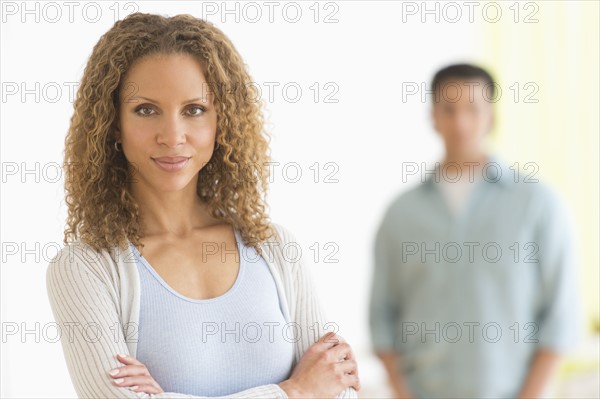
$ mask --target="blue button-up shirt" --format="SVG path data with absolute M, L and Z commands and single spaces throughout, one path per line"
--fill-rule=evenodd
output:
M 439 166 L 420 184 L 397 197 L 387 209 L 377 231 L 374 243 L 374 267 L 369 314 L 372 344 L 374 351 L 395 351 L 400 354 L 399 365 L 415 397 L 486 397 L 503 398 L 516 397 L 527 375 L 530 360 L 537 348 L 544 347 L 561 353 L 574 346 L 582 334 L 582 317 L 577 289 L 575 242 L 570 216 L 558 195 L 548 186 L 529 174 L 510 167 L 492 153 L 484 171 L 475 183 L 464 210 L 456 216 L 448 206 L 439 186 L 439 179 L 443 178 Z

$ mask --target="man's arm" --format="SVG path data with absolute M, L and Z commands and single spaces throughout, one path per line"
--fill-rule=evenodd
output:
M 577 273 L 579 264 L 576 249 L 576 235 L 569 212 L 556 193 L 547 187 L 542 200 L 544 209 L 541 215 L 536 240 L 541 281 L 542 303 L 536 322 L 539 329 L 538 349 L 533 356 L 527 376 L 520 392 L 519 398 L 538 398 L 544 391 L 559 364 L 561 355 L 571 349 L 578 343 L 582 333 L 583 315 L 578 296 L 578 288 Z
M 395 293 L 390 284 L 392 278 L 391 269 L 394 263 L 390 257 L 387 232 L 384 219 L 375 236 L 374 251 L 374 261 L 369 308 L 369 322 L 372 346 L 375 353 L 382 362 L 386 370 L 389 384 L 395 396 L 401 398 L 412 398 L 404 376 L 398 365 L 400 360 L 398 352 L 395 347 L 396 328 L 399 315 L 398 305 L 394 297 Z
M 400 355 L 394 351 L 389 351 L 385 352 L 376 352 L 376 354 L 383 363 L 387 373 L 388 378 L 388 382 L 394 394 L 394 398 L 411 399 L 413 397 L 408 387 L 405 377 L 398 367 Z
M 394 298 L 395 294 L 391 287 L 393 260 L 389 257 L 390 249 L 388 245 L 388 235 L 384 221 L 376 231 L 374 246 L 374 264 L 370 294 L 369 307 L 369 325 L 371 337 L 371 344 L 374 352 L 389 352 L 395 350 L 395 343 L 396 329 L 399 313 L 396 299 Z
M 550 349 L 540 348 L 535 354 L 531 364 L 527 378 L 518 397 L 520 399 L 539 398 L 541 396 L 555 372 L 560 359 L 559 354 Z

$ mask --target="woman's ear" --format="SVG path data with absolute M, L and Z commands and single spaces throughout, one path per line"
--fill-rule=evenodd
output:
M 117 118 L 114 125 L 115 125 L 115 139 L 118 141 L 121 137 L 121 129 L 120 120 Z

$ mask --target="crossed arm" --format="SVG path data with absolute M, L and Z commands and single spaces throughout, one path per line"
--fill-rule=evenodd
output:
M 199 396 L 173 392 L 165 392 L 154 394 L 132 391 L 127 388 L 114 385 L 108 371 L 123 365 L 116 359 L 116 354 L 130 355 L 126 342 L 118 311 L 119 305 L 114 290 L 105 280 L 102 274 L 78 248 L 74 246 L 69 249 L 63 248 L 48 266 L 46 277 L 48 296 L 54 317 L 62 332 L 61 343 L 70 376 L 78 397 L 95 398 L 210 398 L 205 396 Z M 302 279 L 294 282 L 297 288 L 298 306 L 296 323 L 306 326 L 318 326 L 317 333 L 305 334 L 296 344 L 296 350 L 302 354 L 327 331 L 322 329 L 324 316 L 306 267 L 297 267 L 296 278 Z M 218 397 L 229 398 L 263 398 L 288 399 L 286 392 L 278 384 L 267 384 L 254 387 L 228 395 Z M 345 389 L 337 398 L 357 398 L 356 391 L 351 387 Z

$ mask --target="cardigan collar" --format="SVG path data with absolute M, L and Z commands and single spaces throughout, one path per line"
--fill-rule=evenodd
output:
M 116 268 L 119 279 L 118 288 L 121 322 L 129 352 L 135 357 L 137 352 L 137 343 L 140 307 L 140 279 L 134 254 L 132 248 L 128 245 L 124 248 L 113 247 L 109 254 Z M 277 223 L 271 223 L 276 235 L 261 244 L 262 254 L 274 279 L 282 308 L 284 318 L 288 323 L 294 320 L 295 306 L 291 271 L 281 249 L 285 244 L 283 235 Z

